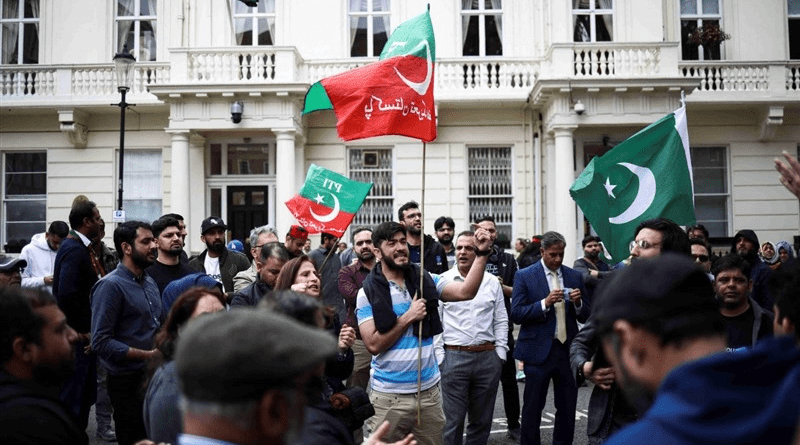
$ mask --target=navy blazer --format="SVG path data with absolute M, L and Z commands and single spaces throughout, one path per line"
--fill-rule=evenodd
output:
M 512 297 L 512 307 L 510 317 L 513 322 L 521 325 L 513 358 L 537 365 L 543 363 L 549 354 L 554 338 L 556 326 L 555 310 L 551 307 L 548 311 L 543 312 L 541 300 L 545 299 L 550 292 L 547 276 L 543 265 L 541 261 L 519 271 L 515 275 Z M 587 293 L 580 273 L 563 265 L 560 268 L 565 288 L 578 288 L 581 292 L 581 307 L 578 312 L 565 294 L 567 346 L 577 334 L 577 325 L 576 321 L 585 322 L 589 314 L 589 303 L 586 297 Z

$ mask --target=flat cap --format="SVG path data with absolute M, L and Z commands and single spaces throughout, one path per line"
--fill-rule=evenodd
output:
M 602 332 L 610 328 L 616 320 L 626 320 L 633 323 L 659 319 L 667 325 L 674 327 L 696 323 L 704 319 L 716 319 L 719 315 L 718 303 L 715 298 L 712 286 L 706 274 L 692 261 L 684 255 L 667 252 L 658 257 L 638 260 L 616 273 L 613 277 L 598 293 L 592 308 L 599 332 Z
M 329 332 L 301 324 L 285 316 L 265 310 L 252 309 L 218 313 L 205 315 L 189 323 L 178 344 L 176 356 L 176 366 L 182 393 L 192 400 L 226 402 L 259 399 L 267 389 L 288 385 L 291 380 L 336 354 L 336 340 Z
M 0 271 L 7 272 L 17 270 L 27 267 L 27 263 L 24 259 L 16 258 L 6 255 L 0 255 Z

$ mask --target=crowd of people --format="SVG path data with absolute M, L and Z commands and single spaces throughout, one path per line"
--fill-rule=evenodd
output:
M 494 218 L 483 216 L 458 233 L 452 217 L 442 216 L 434 222 L 435 237 L 424 233 L 421 208 L 412 200 L 398 208 L 397 220 L 352 230 L 352 248 L 324 232 L 318 249 L 310 249 L 308 230 L 293 224 L 281 240 L 272 226 L 254 227 L 243 246 L 226 243 L 227 224 L 215 215 L 202 220 L 199 235 L 207 249 L 191 258 L 184 250 L 188 230 L 179 214 L 167 214 L 152 222 L 128 221 L 113 230 L 113 249 L 104 244 L 105 224 L 95 203 L 80 195 L 73 203 L 68 220 L 52 222 L 45 234 L 36 235 L 18 258 L 0 257 L 0 443 L 86 443 L 90 409 L 94 404 L 99 438 L 120 443 L 227 444 L 488 443 L 497 391 L 502 392 L 509 440 L 525 445 L 541 443 L 541 419 L 551 381 L 555 407 L 553 444 L 571 444 L 575 435 L 575 418 L 578 388 L 587 381 L 593 385 L 588 411 L 587 443 L 661 444 L 752 443 L 788 444 L 800 438 L 800 272 L 789 242 L 760 242 L 755 230 L 740 229 L 725 252 L 713 252 L 703 225 L 682 228 L 664 217 L 641 222 L 631 236 L 629 259 L 614 265 L 602 261 L 603 241 L 591 234 L 582 240 L 583 256 L 570 267 L 563 264 L 567 240 L 555 230 L 516 243 L 517 258 L 499 246 Z M 788 156 L 781 182 L 800 198 L 800 164 Z M 524 379 L 521 404 L 517 382 Z

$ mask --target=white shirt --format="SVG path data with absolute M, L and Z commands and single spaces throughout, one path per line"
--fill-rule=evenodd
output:
M 444 345 L 469 346 L 477 345 L 487 342 L 494 342 L 497 355 L 503 360 L 507 358 L 508 318 L 501 286 L 497 277 L 489 273 L 484 272 L 480 286 L 476 295 L 472 300 L 457 302 L 444 302 L 440 301 L 438 310 L 443 327 L 443 333 L 435 340 L 437 361 L 441 364 L 444 358 Z M 455 282 L 462 282 L 466 279 L 459 272 L 455 266 L 441 275 Z
M 207 254 L 204 261 L 204 268 L 206 273 L 217 281 L 222 284 L 224 289 L 224 285 L 222 282 L 221 271 L 220 273 L 219 257 L 212 258 Z M 228 290 L 223 289 L 223 293 Z
M 552 292 L 552 275 L 554 274 L 558 277 L 560 289 L 564 289 L 563 275 L 561 272 L 561 268 L 555 271 L 549 269 L 545 264 L 543 260 L 540 260 L 541 263 L 545 272 L 549 292 Z M 543 312 L 545 313 L 551 309 L 545 305 L 545 299 L 540 300 Z M 569 301 L 569 296 L 565 289 L 564 294 L 564 302 Z M 580 309 L 582 305 L 582 298 L 579 304 L 573 304 L 576 309 Z

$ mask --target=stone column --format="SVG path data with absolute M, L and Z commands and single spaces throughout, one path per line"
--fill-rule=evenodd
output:
M 290 226 L 296 222 L 284 203 L 297 193 L 299 189 L 297 182 L 296 171 L 296 163 L 304 161 L 296 159 L 295 146 L 295 135 L 296 133 L 294 129 L 272 129 L 276 136 L 276 204 L 275 229 L 278 234 L 284 234 L 288 231 Z
M 189 144 L 189 131 L 185 130 L 177 130 L 173 131 L 167 130 L 172 134 L 171 143 L 171 179 L 170 192 L 171 204 L 169 213 L 176 213 L 181 215 L 185 218 L 189 218 L 190 206 L 190 167 Z
M 577 217 L 576 205 L 569 194 L 569 189 L 575 179 L 573 137 L 573 133 L 577 126 L 560 126 L 553 129 L 555 142 L 554 159 L 554 171 L 548 186 L 554 186 L 554 220 L 550 220 L 548 225 L 556 230 L 564 236 L 567 242 L 565 253 L 564 264 L 571 266 L 576 258 L 576 245 L 579 245 L 576 217 Z

